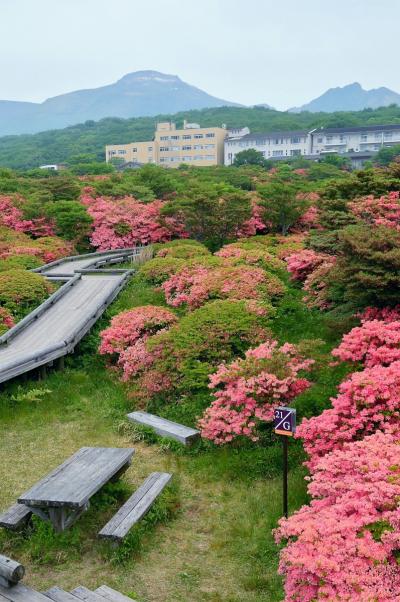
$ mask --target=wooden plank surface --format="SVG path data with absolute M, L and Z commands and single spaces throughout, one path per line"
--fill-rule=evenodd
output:
M 102 585 L 93 592 L 101 596 L 108 602 L 134 602 L 133 598 L 128 597 L 105 585 Z
M 172 438 L 186 445 L 192 442 L 200 436 L 200 432 L 197 430 L 163 418 L 159 417 L 155 415 L 140 411 L 136 411 L 127 415 L 128 420 L 151 428 L 160 436 Z
M 51 472 L 18 498 L 18 502 L 33 506 L 67 506 L 71 508 L 78 508 L 84 506 L 93 494 L 97 491 L 125 466 L 129 465 L 134 452 L 134 448 L 118 448 L 84 447 Z
M 75 597 L 86 602 L 104 602 L 104 597 L 100 596 L 102 595 L 97 594 L 83 586 L 80 586 L 71 591 L 71 592 Z
M 16 503 L 9 508 L 0 515 L 0 526 L 6 528 L 15 530 L 22 526 L 23 524 L 27 522 L 31 515 L 31 511 L 25 505 Z
M 47 597 L 55 602 L 77 602 L 77 598 L 68 592 L 56 586 L 42 593 Z
M 0 586 L 0 595 L 4 597 L 7 601 L 14 602 L 49 602 L 49 599 L 41 593 L 37 592 L 26 586 L 22 584 L 17 584 L 11 588 L 7 588 Z
M 167 473 L 153 472 L 127 501 L 103 528 L 98 535 L 103 538 L 109 538 L 115 540 L 122 540 L 127 534 L 134 524 L 140 520 L 148 511 L 158 496 L 172 478 L 171 474 Z

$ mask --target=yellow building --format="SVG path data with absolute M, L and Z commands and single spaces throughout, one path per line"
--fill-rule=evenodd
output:
M 125 162 L 154 163 L 162 166 L 176 168 L 182 163 L 198 166 L 210 166 L 224 163 L 224 141 L 227 136 L 227 129 L 220 127 L 201 128 L 198 124 L 185 122 L 183 129 L 176 129 L 176 124 L 169 122 L 158 123 L 153 141 L 131 143 L 127 144 L 106 146 L 106 161 L 108 162 L 114 158 L 122 158 Z

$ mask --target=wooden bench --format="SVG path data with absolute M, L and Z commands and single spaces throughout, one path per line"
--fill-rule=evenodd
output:
M 5 599 L 8 602 L 48 602 L 48 598 L 44 595 L 26 586 L 21 583 L 19 583 L 14 586 L 7 588 L 0 585 L 0 602 L 4 602 Z
M 109 539 L 115 542 L 121 542 L 135 523 L 137 523 L 148 511 L 157 497 L 163 490 L 173 476 L 168 473 L 153 472 L 127 501 L 103 528 L 99 533 L 99 537 Z
M 18 583 L 23 577 L 25 573 L 25 569 L 23 565 L 3 555 L 0 555 L 0 585 L 6 587 L 10 587 Z
M 23 504 L 16 503 L 7 510 L 0 515 L 0 526 L 9 529 L 14 530 L 18 529 L 28 522 L 31 516 L 32 512 L 28 507 Z
M 187 446 L 200 437 L 200 432 L 197 430 L 180 424 L 142 411 L 135 411 L 127 415 L 128 420 L 135 423 L 152 428 L 158 435 L 171 438 Z

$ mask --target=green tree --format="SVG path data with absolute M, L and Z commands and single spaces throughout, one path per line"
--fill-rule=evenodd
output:
M 306 210 L 309 205 L 309 201 L 298 195 L 300 189 L 299 184 L 289 180 L 286 172 L 275 178 L 269 183 L 263 186 L 259 186 L 258 191 L 261 198 L 259 204 L 262 209 L 263 218 L 266 223 L 272 223 L 274 229 L 284 235 L 288 233 L 289 228 L 293 225 Z
M 85 207 L 76 201 L 59 201 L 47 206 L 46 214 L 50 217 L 54 219 L 56 226 L 56 233 L 67 240 L 72 240 L 78 243 L 82 242 L 88 235 L 92 219 L 88 214 Z
M 259 165 L 265 167 L 266 163 L 263 153 L 255 149 L 251 149 L 244 150 L 236 154 L 233 165 L 237 166 L 237 167 L 245 165 Z
M 164 215 L 179 217 L 184 223 L 189 236 L 204 243 L 212 250 L 216 250 L 234 237 L 236 232 L 240 227 L 251 215 L 251 203 L 245 192 L 236 190 L 220 184 L 216 185 L 203 183 L 191 189 L 190 196 L 180 197 L 169 202 L 164 209 Z
M 386 147 L 381 148 L 375 157 L 375 162 L 379 165 L 384 166 L 388 166 L 395 158 L 400 156 L 400 145 L 394 145 L 396 146 L 385 148 Z

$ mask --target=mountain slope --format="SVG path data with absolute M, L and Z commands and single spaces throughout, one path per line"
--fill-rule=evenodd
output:
M 199 89 L 184 82 L 177 76 L 164 74 L 154 71 L 139 71 L 126 75 L 113 84 L 93 89 L 80 90 L 50 98 L 42 103 L 30 103 L 14 101 L 0 101 L 0 136 L 25 133 L 33 133 L 46 130 L 62 128 L 89 120 L 97 120 L 107 117 L 115 117 L 126 118 L 156 115 L 162 113 L 175 113 L 180 111 L 222 106 L 239 106 L 231 102 L 214 97 Z
M 359 83 L 356 82 L 345 86 L 328 89 L 324 94 L 304 105 L 290 109 L 290 112 L 301 112 L 305 111 L 316 112 L 355 111 L 371 108 L 375 109 L 393 104 L 400 105 L 400 94 L 397 93 L 385 87 L 368 90 L 364 90 Z

